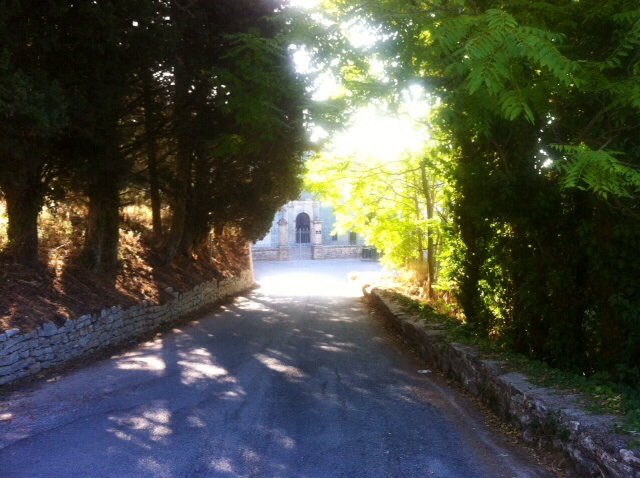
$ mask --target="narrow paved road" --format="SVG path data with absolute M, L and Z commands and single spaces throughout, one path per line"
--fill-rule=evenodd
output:
M 129 351 L 69 373 L 59 379 L 0 396 L 0 477 L 281 477 L 285 478 L 376 477 L 526 477 L 547 476 L 521 448 L 507 445 L 504 439 L 489 429 L 470 402 L 442 384 L 436 377 L 416 373 L 422 366 L 387 337 L 381 324 L 370 317 L 346 278 L 351 270 L 375 270 L 377 265 L 355 261 L 257 263 L 257 276 L 264 286 L 212 314 Z

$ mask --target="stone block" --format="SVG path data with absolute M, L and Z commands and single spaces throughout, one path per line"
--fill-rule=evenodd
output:
M 17 362 L 20 358 L 20 353 L 18 352 L 14 352 L 10 354 L 0 357 L 0 367 L 3 367 L 11 365 Z
M 27 373 L 29 375 L 33 375 L 39 373 L 42 369 L 42 365 L 39 363 L 34 363 L 28 368 Z
M 24 360 L 19 360 L 9 365 L 0 368 L 0 376 L 4 376 L 8 375 L 13 374 L 25 367 L 31 364 L 30 360 L 34 360 L 31 358 Z
M 49 337 L 55 335 L 58 331 L 58 329 L 56 325 L 50 322 L 46 322 L 48 323 L 43 324 L 39 330 L 39 336 L 42 337 Z
M 20 333 L 20 330 L 16 328 L 12 328 L 12 329 L 7 330 L 4 335 L 7 337 L 5 338 L 10 338 Z

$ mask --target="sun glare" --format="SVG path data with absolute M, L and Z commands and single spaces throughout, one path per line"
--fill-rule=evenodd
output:
M 371 47 L 381 39 L 381 37 L 379 33 L 369 25 L 360 21 L 354 21 L 345 23 L 340 27 L 344 35 L 349 41 L 353 47 L 358 49 Z
M 347 157 L 358 157 L 381 161 L 391 161 L 396 160 L 407 154 L 417 153 L 424 149 L 426 143 L 429 139 L 428 130 L 423 121 L 429 111 L 430 105 L 423 88 L 419 85 L 415 85 L 406 90 L 399 112 L 394 114 L 382 108 L 371 105 L 364 107 L 354 114 L 350 125 L 343 131 L 335 136 L 327 148 L 333 155 Z
M 333 153 L 340 156 L 354 156 L 385 160 L 393 160 L 406 153 L 417 152 L 424 147 L 425 133 L 416 128 L 412 121 L 407 118 L 388 116 L 382 114 L 373 107 L 365 107 L 354 116 L 352 125 L 342 133 L 336 136 L 330 147 Z
M 432 101 L 425 89 L 420 84 L 412 84 L 402 91 L 398 111 L 392 111 L 388 105 L 381 103 L 363 106 L 352 115 L 350 120 L 343 130 L 337 133 L 324 145 L 325 151 L 335 156 L 356 157 L 363 159 L 383 161 L 393 161 L 399 159 L 404 155 L 417 153 L 423 150 L 430 136 L 424 122 L 429 113 Z M 309 76 L 311 80 L 307 89 L 312 101 L 322 102 L 345 94 L 345 87 L 330 67 L 323 67 L 315 61 L 314 52 L 304 45 L 291 45 L 290 49 L 296 71 L 301 74 Z M 383 35 L 374 27 L 362 20 L 350 20 L 339 25 L 339 30 L 354 48 L 367 49 L 384 39 Z M 385 63 L 373 53 L 368 59 L 369 67 L 368 74 L 377 79 L 383 84 L 389 81 Z M 333 134 L 310 122 L 308 125 L 311 142 L 320 142 Z M 320 5 L 320 0 L 290 0 L 289 5 L 293 7 L 312 8 Z

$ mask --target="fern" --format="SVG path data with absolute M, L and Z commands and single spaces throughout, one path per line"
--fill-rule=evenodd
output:
M 616 47 L 612 54 L 605 60 L 597 64 L 597 67 L 602 71 L 621 67 L 623 60 L 638 51 L 640 47 L 640 19 L 637 19 L 633 24 L 623 39 Z
M 534 116 L 533 112 L 522 95 L 514 91 L 507 91 L 502 96 L 500 100 L 501 111 L 504 117 L 509 120 L 515 120 L 523 113 L 528 122 L 533 123 L 534 121 Z
M 566 159 L 557 163 L 556 167 L 561 173 L 561 186 L 566 189 L 575 188 L 591 191 L 605 200 L 609 197 L 630 198 L 636 197 L 640 191 L 640 169 L 624 163 L 620 159 L 622 153 L 614 151 L 600 150 L 594 150 L 583 144 L 577 146 L 571 145 L 552 145 L 555 149 L 563 154 Z
M 477 18 L 466 16 L 461 16 L 449 20 L 438 28 L 438 40 L 443 47 L 445 52 L 451 53 L 459 49 L 463 41 L 477 25 Z

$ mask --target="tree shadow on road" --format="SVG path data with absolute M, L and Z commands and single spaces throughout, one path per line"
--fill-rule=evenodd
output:
M 283 477 L 370 476 L 373 469 L 380 476 L 485 476 L 484 470 L 502 461 L 474 442 L 477 437 L 459 429 L 446 410 L 452 408 L 442 391 L 415 373 L 416 363 L 389 346 L 383 329 L 367 318 L 356 298 L 325 297 L 320 300 L 273 297 L 257 291 L 222 308 L 220 312 L 169 332 L 128 352 L 110 358 L 16 399 L 12 408 L 30 408 L 37 418 L 14 422 L 13 429 L 22 430 L 0 454 L 3 469 L 12 476 L 37 476 L 41 465 L 36 456 L 25 462 L 30 450 L 47 450 L 47 469 L 51 476 L 148 476 Z

